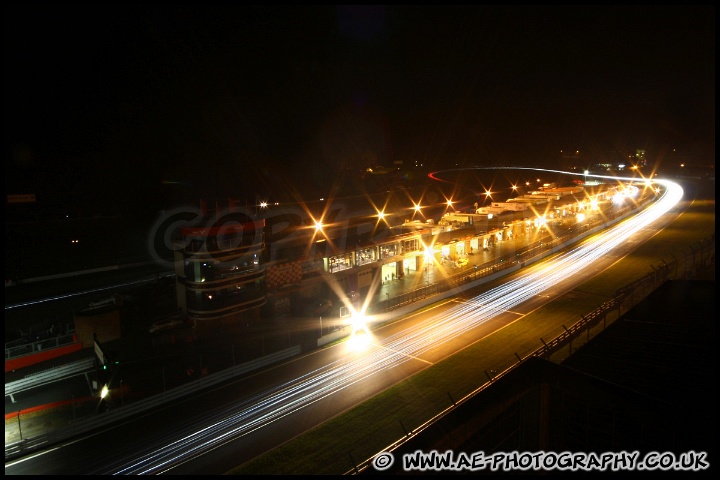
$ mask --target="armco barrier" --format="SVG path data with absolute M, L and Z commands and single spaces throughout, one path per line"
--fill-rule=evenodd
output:
M 12 396 L 21 391 L 63 379 L 70 375 L 89 371 L 93 368 L 95 360 L 93 356 L 81 360 L 33 374 L 19 380 L 9 382 L 5 384 L 5 395 L 11 397 L 13 404 L 15 402 Z
M 157 407 L 165 403 L 176 400 L 233 378 L 237 376 L 272 364 L 300 354 L 301 350 L 300 346 L 296 346 L 229 368 L 187 384 L 177 387 L 156 395 L 107 412 L 101 415 L 84 417 L 63 428 L 56 429 L 45 434 L 23 439 L 5 446 L 5 461 L 9 460 L 47 446 L 84 434 L 93 430 Z

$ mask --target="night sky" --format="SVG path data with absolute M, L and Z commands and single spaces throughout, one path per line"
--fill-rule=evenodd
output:
M 612 7 L 388 6 L 34 6 L 5 5 L 6 194 L 36 194 L 37 204 L 51 211 L 87 216 L 158 210 L 202 198 L 241 198 L 287 194 L 314 195 L 338 186 L 368 166 L 402 163 L 403 167 L 443 168 L 450 165 L 531 166 L 556 160 L 564 149 L 579 149 L 590 158 L 642 148 L 658 163 L 674 148 L 690 162 L 714 164 L 715 98 L 715 6 L 616 6 Z

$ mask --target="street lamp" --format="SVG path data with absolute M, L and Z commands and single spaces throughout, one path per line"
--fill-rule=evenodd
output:
M 415 218 L 415 213 L 419 213 L 418 214 L 421 212 L 421 208 L 422 208 L 420 204 L 415 204 L 414 207 L 414 209 L 412 217 L 413 221 Z

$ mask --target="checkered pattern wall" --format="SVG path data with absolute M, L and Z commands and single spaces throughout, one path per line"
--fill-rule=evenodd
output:
M 279 288 L 288 285 L 294 285 L 300 283 L 302 278 L 302 269 L 299 261 L 294 261 L 272 266 L 267 270 L 267 287 L 270 289 Z

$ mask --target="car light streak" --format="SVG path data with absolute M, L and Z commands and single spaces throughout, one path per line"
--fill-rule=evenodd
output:
M 485 292 L 430 319 L 420 326 L 416 326 L 384 339 L 380 345 L 371 345 L 370 349 L 350 355 L 266 392 L 206 420 L 206 425 L 185 433 L 179 438 L 130 460 L 116 461 L 111 473 L 124 474 L 156 474 L 165 472 L 224 444 L 255 431 L 387 369 L 408 361 L 428 350 L 459 336 L 493 318 L 498 314 L 531 298 L 588 267 L 591 263 L 622 243 L 634 233 L 647 226 L 672 209 L 682 199 L 683 189 L 672 181 L 654 180 L 665 187 L 661 197 L 643 211 L 584 242 L 575 248 L 507 283 Z

